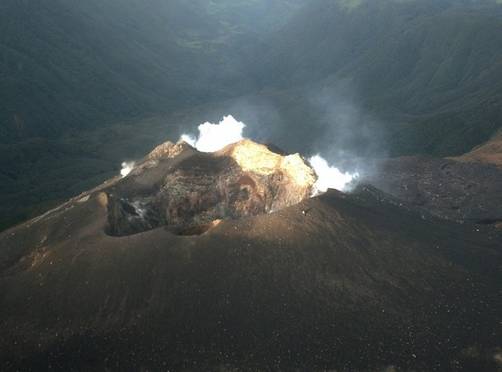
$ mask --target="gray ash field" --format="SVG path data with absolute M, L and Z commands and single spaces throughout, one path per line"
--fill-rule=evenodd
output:
M 494 226 L 442 219 L 398 198 L 362 184 L 349 194 L 331 190 L 316 198 L 291 199 L 291 193 L 278 191 L 280 187 L 300 193 L 282 165 L 284 157 L 259 147 L 269 159 L 277 160 L 271 173 L 235 166 L 231 174 L 211 166 L 234 158 L 236 145 L 218 154 L 202 154 L 187 146 L 170 151 L 179 145 L 168 144 L 145 160 L 127 178 L 116 178 L 65 203 L 57 209 L 0 234 L 0 364 L 3 370 L 110 370 L 255 371 L 260 370 L 415 371 L 500 371 L 502 339 L 502 232 Z M 191 214 L 176 214 L 176 224 L 171 226 L 172 212 L 166 212 L 152 225 L 133 224 L 116 235 L 109 232 L 116 215 L 112 194 L 130 200 L 158 195 L 165 212 L 174 210 L 168 200 L 182 200 L 163 187 L 171 182 L 172 171 L 182 172 L 184 163 L 218 178 L 226 186 L 214 193 L 212 215 L 206 215 L 189 203 Z M 281 207 L 274 211 L 259 202 L 266 193 L 274 203 L 280 196 Z M 219 199 L 229 185 L 237 185 L 239 198 Z M 184 182 L 185 191 L 197 199 L 193 190 L 203 186 Z

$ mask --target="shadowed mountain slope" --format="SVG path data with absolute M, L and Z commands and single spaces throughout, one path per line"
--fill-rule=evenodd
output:
M 419 213 L 373 188 L 361 187 L 350 195 L 333 191 L 272 213 L 226 219 L 193 236 L 179 236 L 165 226 L 117 238 L 107 234 L 110 218 L 110 196 L 120 189 L 133 191 L 154 185 L 155 173 L 171 174 L 169 164 L 190 161 L 202 170 L 210 163 L 189 149 L 176 154 L 165 150 L 156 164 L 145 163 L 135 176 L 115 179 L 73 199 L 45 215 L 0 234 L 0 359 L 5 369 L 71 369 L 278 370 L 383 370 L 392 366 L 404 370 L 496 370 L 502 334 L 500 289 L 502 257 L 500 250 L 502 236 L 494 228 L 455 224 Z
M 408 1 L 379 0 L 373 1 L 334 1 L 318 0 L 311 3 L 272 39 L 273 51 L 268 56 L 268 63 L 261 65 L 275 72 L 279 86 L 286 87 L 317 84 L 313 88 L 336 87 L 338 100 L 350 95 L 361 111 L 371 113 L 382 121 L 373 131 L 389 131 L 388 149 L 395 154 L 415 154 L 419 153 L 441 155 L 462 154 L 488 139 L 501 125 L 502 34 L 496 31 L 502 29 L 502 5 L 492 1 L 463 2 L 442 0 Z M 266 80 L 262 84 L 269 85 L 272 81 Z
M 2 106 L 0 110 L 0 142 L 13 142 L 38 136 L 55 137 L 72 129 L 87 130 L 109 122 L 162 113 L 200 103 L 245 92 L 251 83 L 240 66 L 238 55 L 244 48 L 253 48 L 259 40 L 260 36 L 279 26 L 282 22 L 272 22 L 273 17 L 281 17 L 283 23 L 300 4 L 300 0 L 248 1 L 203 1 L 155 0 L 147 2 L 135 0 L 118 1 L 108 0 L 34 2 L 5 0 L 0 6 L 0 73 Z M 253 17 L 254 13 L 264 14 L 265 4 L 269 5 L 268 16 Z
M 449 159 L 440 159 L 428 157 L 400 157 L 402 158 L 386 159 L 375 163 L 379 170 L 364 180 L 404 202 L 443 218 L 470 223 L 500 225 L 502 221 L 502 172 L 500 168 L 490 164 L 467 162 L 460 162 Z
M 137 0 L 116 1 L 108 0 L 35 2 L 7 0 L 0 4 L 0 223 L 0 230 L 26 219 L 109 177 L 124 158 L 138 156 L 168 137 L 177 138 L 182 123 L 187 127 L 234 112 L 256 129 L 253 138 L 303 153 L 339 151 L 356 152 L 358 156 L 431 154 L 447 156 L 460 155 L 485 142 L 501 126 L 501 6 L 494 1 L 401 1 L 387 0 L 367 1 L 281 0 L 203 1 L 155 0 L 147 3 Z

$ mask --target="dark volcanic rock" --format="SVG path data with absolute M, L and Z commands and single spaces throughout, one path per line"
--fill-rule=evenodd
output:
M 408 204 L 428 211 L 440 217 L 459 221 L 486 224 L 502 222 L 502 169 L 488 164 L 458 162 L 453 160 L 424 157 L 405 157 L 385 160 L 378 163 L 376 172 L 364 180 Z
M 145 159 L 127 177 L 114 179 L 42 216 L 0 234 L 0 370 L 82 370 L 267 371 L 271 370 L 338 371 L 491 371 L 500 369 L 500 349 L 502 345 L 502 262 L 500 233 L 485 234 L 489 227 L 460 224 L 430 216 L 425 218 L 412 207 L 401 206 L 401 201 L 372 187 L 362 186 L 350 195 L 335 191 L 285 207 L 305 196 L 306 189 L 292 187 L 291 179 L 302 180 L 290 170 L 298 169 L 300 157 L 284 161 L 259 146 L 234 146 L 216 154 L 200 154 L 185 145 L 170 145 L 159 150 L 160 155 Z M 136 234 L 117 237 L 104 233 L 117 219 L 117 230 Z M 231 217 L 234 212 L 239 218 L 220 221 L 217 216 Z M 289 175 L 276 179 L 277 168 Z M 245 199 L 234 187 L 249 191 Z M 253 214 L 277 208 L 274 213 Z M 250 179 L 240 179 L 245 173 Z

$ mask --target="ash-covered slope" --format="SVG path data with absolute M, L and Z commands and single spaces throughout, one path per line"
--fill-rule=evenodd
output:
M 358 370 L 500 370 L 502 329 L 501 306 L 501 235 L 487 227 L 478 229 L 420 215 L 373 188 L 361 187 L 349 195 L 333 191 L 315 199 L 304 199 L 310 193 L 310 168 L 295 155 L 292 162 L 253 143 L 243 142 L 214 154 L 201 154 L 183 144 L 162 146 L 139 164 L 127 178 L 114 180 L 72 200 L 48 214 L 0 234 L 0 362 L 3 370 L 85 370 Z M 150 198 L 160 202 L 166 221 L 120 236 L 111 236 L 113 217 L 121 207 L 134 219 L 138 198 Z M 182 223 L 170 224 L 172 200 L 184 193 L 199 197 L 204 184 L 208 195 L 224 195 L 217 186 L 225 180 L 248 191 L 234 194 L 248 198 L 229 198 L 214 204 L 188 204 L 194 213 L 182 216 Z M 180 234 L 180 225 L 190 229 L 215 219 L 225 219 L 192 235 Z M 294 177 L 287 170 L 298 172 L 309 177 Z M 240 158 L 239 149 L 253 150 Z M 270 214 L 275 202 L 279 210 Z
M 457 161 L 450 159 L 414 156 L 388 159 L 375 162 L 378 172 L 372 174 L 365 178 L 365 181 L 390 194 L 399 199 L 403 202 L 440 217 L 466 223 L 488 225 L 502 226 L 502 169 L 492 164 L 486 164 L 479 162 Z

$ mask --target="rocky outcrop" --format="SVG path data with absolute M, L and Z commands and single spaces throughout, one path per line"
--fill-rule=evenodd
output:
M 152 160 L 158 160 L 162 158 L 171 158 L 175 157 L 188 148 L 190 146 L 185 142 L 180 142 L 176 144 L 168 141 L 158 146 L 152 151 L 148 154 L 147 159 Z
M 215 153 L 201 153 L 184 143 L 175 144 L 168 142 L 158 147 L 122 181 L 109 190 L 109 234 L 117 236 L 128 235 L 162 226 L 166 226 L 173 231 L 182 234 L 192 231 L 201 233 L 206 230 L 203 226 L 212 226 L 213 221 L 225 219 L 233 219 L 272 212 L 298 203 L 311 196 L 316 179 L 314 171 L 299 154 L 285 156 L 275 153 L 265 146 L 244 139 Z

